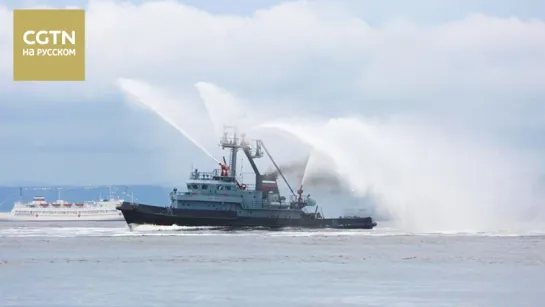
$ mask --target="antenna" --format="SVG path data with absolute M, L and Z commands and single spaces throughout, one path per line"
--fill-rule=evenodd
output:
M 240 161 L 240 170 L 241 178 L 241 182 L 244 182 L 243 175 L 243 158 L 245 157 L 241 156 Z

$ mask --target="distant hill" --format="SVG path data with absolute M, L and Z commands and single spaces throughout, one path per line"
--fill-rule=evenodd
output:
M 28 201 L 37 196 L 43 196 L 49 201 L 53 201 L 59 198 L 68 201 L 86 201 L 104 199 L 108 199 L 111 191 L 112 198 L 121 198 L 126 200 L 130 200 L 134 198 L 134 201 L 160 205 L 165 205 L 169 203 L 168 195 L 173 187 L 167 187 L 148 185 L 131 185 L 127 186 L 118 185 L 114 186 L 36 186 L 14 187 L 0 186 L 0 212 L 11 211 L 14 202 L 19 200 Z

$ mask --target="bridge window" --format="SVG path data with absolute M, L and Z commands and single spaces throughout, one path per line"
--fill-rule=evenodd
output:
M 193 184 L 192 187 L 193 189 L 197 189 L 200 187 L 196 184 Z
M 231 186 L 226 186 L 225 189 L 227 190 L 231 190 Z
M 218 185 L 217 188 L 219 190 L 223 190 L 224 188 L 224 186 L 222 185 Z
M 202 185 L 202 189 L 208 189 L 208 185 L 204 184 Z

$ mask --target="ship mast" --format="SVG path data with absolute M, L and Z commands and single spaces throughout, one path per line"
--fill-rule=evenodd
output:
M 252 154 L 252 150 L 247 140 L 245 140 L 245 135 L 242 134 L 240 142 L 237 136 L 237 131 L 236 127 L 230 126 L 224 126 L 224 130 L 231 129 L 233 130 L 231 138 L 228 131 L 224 131 L 223 137 L 220 141 L 220 145 L 222 149 L 229 148 L 231 152 L 230 162 L 229 166 L 219 163 L 222 168 L 222 173 L 236 178 L 236 173 L 237 155 L 238 149 L 242 149 L 248 160 L 256 176 L 255 185 L 255 189 L 259 191 L 261 190 L 263 176 L 260 173 L 254 161 L 254 158 L 261 158 L 263 155 L 261 149 L 263 149 L 286 184 L 294 197 L 296 195 L 294 191 L 271 155 L 261 140 L 255 140 L 255 154 Z M 231 170 L 230 174 L 225 174 L 229 169 Z
M 230 160 L 230 164 L 228 165 L 221 163 L 220 162 L 220 166 L 222 166 L 222 170 L 226 171 L 231 170 L 229 176 L 236 177 L 237 154 L 239 149 L 242 149 L 248 160 L 254 172 L 256 177 L 255 186 L 256 190 L 261 190 L 261 185 L 262 177 L 253 159 L 262 157 L 262 154 L 260 144 L 256 141 L 256 147 L 255 154 L 252 154 L 252 151 L 247 141 L 244 134 L 242 134 L 240 140 L 237 136 L 237 131 L 236 127 L 230 126 L 224 126 L 224 130 L 233 129 L 231 136 L 228 131 L 225 131 L 223 137 L 220 141 L 220 145 L 222 149 L 229 148 L 231 152 Z
M 233 129 L 233 133 L 231 139 L 229 136 L 229 132 L 225 131 L 223 137 L 220 142 L 222 149 L 229 148 L 231 152 L 230 156 L 230 160 L 228 165 L 228 169 L 230 170 L 229 176 L 236 177 L 236 173 L 237 155 L 240 145 L 238 141 L 237 135 L 237 131 L 236 127 L 224 126 L 225 130 L 229 128 Z M 224 162 L 226 165 L 225 161 Z

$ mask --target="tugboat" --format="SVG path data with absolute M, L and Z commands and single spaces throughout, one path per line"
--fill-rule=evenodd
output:
M 319 211 L 315 200 L 310 198 L 310 194 L 304 197 L 301 185 L 296 194 L 261 140 L 246 140 L 243 133 L 239 139 L 235 127 L 232 135 L 227 130 L 220 141 L 220 146 L 224 149 L 230 149 L 230 164 L 223 157 L 223 163 L 217 161 L 220 167 L 210 172 L 199 172 L 197 168 L 191 171 L 187 185 L 187 192 L 179 192 L 175 187 L 170 194 L 170 205 L 162 207 L 125 201 L 115 208 L 121 211 L 129 228 L 133 225 L 148 224 L 154 225 L 201 226 L 236 228 L 258 227 L 263 228 L 281 228 L 285 227 L 300 228 L 372 229 L 376 224 L 371 217 L 353 217 L 325 218 Z M 236 172 L 237 156 L 239 149 L 244 153 L 255 174 L 255 185 L 247 185 L 238 181 Z M 263 150 L 267 155 L 277 171 L 270 174 L 261 174 L 255 163 L 254 159 L 263 157 Z M 279 194 L 277 174 L 281 176 L 292 194 L 289 200 Z M 307 207 L 316 207 L 312 212 L 303 211 Z

